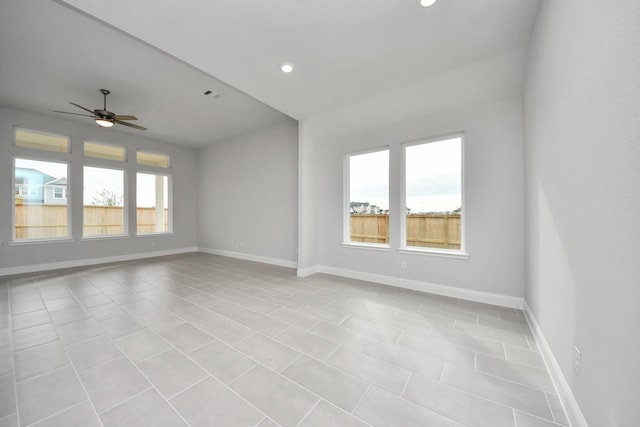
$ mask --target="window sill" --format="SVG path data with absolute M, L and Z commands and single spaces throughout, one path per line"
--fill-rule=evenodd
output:
M 398 253 L 404 254 L 419 255 L 425 255 L 439 257 L 458 259 L 467 260 L 470 258 L 468 253 L 459 251 L 452 251 L 432 249 L 425 249 L 404 247 L 397 249 Z
M 174 232 L 156 232 L 154 233 L 148 233 L 140 234 L 136 234 L 135 237 L 150 237 L 167 236 L 174 235 Z
M 9 242 L 9 246 L 21 246 L 36 245 L 42 244 L 65 243 L 71 243 L 75 241 L 74 239 L 70 238 L 60 238 L 58 239 L 32 239 L 18 240 Z
M 366 244 L 352 243 L 343 243 L 340 245 L 344 248 L 362 249 L 367 250 L 386 252 L 390 252 L 391 248 L 387 245 Z
M 131 237 L 128 235 L 106 235 L 104 236 L 91 236 L 83 237 L 82 236 L 81 241 L 85 242 L 86 241 L 90 241 L 111 240 L 128 239 Z

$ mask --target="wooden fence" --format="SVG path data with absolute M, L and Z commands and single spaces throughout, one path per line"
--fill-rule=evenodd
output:
M 16 204 L 15 216 L 16 240 L 27 239 L 36 239 L 65 237 L 69 236 L 67 222 L 67 205 L 29 204 Z M 114 207 L 85 205 L 83 211 L 83 236 L 123 235 L 124 231 L 124 207 Z M 136 234 L 145 234 L 155 232 L 155 208 L 137 208 L 137 219 Z M 164 230 L 168 231 L 168 210 L 164 209 Z
M 461 249 L 461 219 L 459 215 L 407 215 L 407 246 L 453 249 Z M 389 215 L 357 214 L 352 214 L 350 218 L 351 230 L 351 241 L 357 242 L 384 243 L 389 243 Z

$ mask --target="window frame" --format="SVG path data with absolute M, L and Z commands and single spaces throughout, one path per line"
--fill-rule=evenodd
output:
M 66 204 L 67 210 L 66 215 L 67 225 L 66 223 L 67 235 L 63 237 L 20 239 L 16 238 L 16 194 L 15 190 L 12 194 L 11 225 L 12 225 L 11 234 L 11 240 L 10 245 L 18 245 L 33 244 L 66 242 L 73 241 L 72 201 L 69 195 L 66 200 Z M 69 179 L 71 170 L 71 159 L 66 160 L 55 158 L 45 158 L 28 154 L 32 152 L 39 154 L 48 151 L 17 146 L 20 150 L 12 155 L 12 185 L 14 189 L 16 185 L 16 178 L 15 174 L 16 166 L 16 159 L 27 160 L 51 163 L 57 163 L 66 165 L 67 187 L 67 195 L 71 194 L 71 180 Z M 69 155 L 69 153 L 65 153 L 55 152 L 58 154 Z M 43 185 L 43 192 L 45 191 Z
M 87 140 L 82 141 L 82 155 L 84 159 L 83 166 L 88 165 L 87 161 L 88 162 L 98 161 L 101 162 L 105 162 L 128 163 L 128 151 L 126 146 L 122 145 L 114 144 L 110 143 L 106 143 L 94 140 Z M 101 157 L 97 156 L 87 155 L 86 150 L 87 144 L 91 144 L 103 146 L 105 147 L 120 148 L 123 150 L 123 159 L 118 159 Z
M 67 155 L 71 154 L 72 150 L 71 143 L 71 137 L 68 135 L 56 134 L 56 133 L 37 130 L 28 128 L 24 128 L 19 126 L 13 126 L 13 139 L 12 143 L 13 147 L 19 150 L 27 150 L 40 153 L 44 152 L 47 153 L 55 153 L 55 155 Z M 36 134 L 47 136 L 60 138 L 64 138 L 67 140 L 66 149 L 65 151 L 49 150 L 42 148 L 30 147 L 26 146 L 18 145 L 17 140 L 17 134 L 19 131 L 30 132 Z
M 390 220 L 388 229 L 389 239 L 389 243 L 355 242 L 350 240 L 351 236 L 351 219 L 350 206 L 351 178 L 350 161 L 351 157 L 385 151 L 388 151 L 388 182 L 387 180 L 389 212 L 391 209 L 391 148 L 390 144 L 374 148 L 353 152 L 346 153 L 343 158 L 343 207 L 342 211 L 343 223 L 343 236 L 341 246 L 348 248 L 359 248 L 371 250 L 387 252 L 391 250 L 391 224 Z
M 168 169 L 151 167 L 153 169 L 144 169 L 136 168 L 135 175 L 135 192 L 136 196 L 135 205 L 136 218 L 135 229 L 135 236 L 137 237 L 156 236 L 169 235 L 174 233 L 173 228 L 173 212 L 174 208 L 173 203 L 173 174 L 168 171 Z M 138 207 L 137 201 L 138 191 L 138 174 L 143 174 L 167 177 L 167 204 L 168 208 L 167 217 L 167 231 L 158 232 L 142 233 L 143 234 L 138 233 L 137 211 Z M 170 164 L 171 157 L 167 155 Z
M 400 145 L 401 153 L 400 184 L 400 201 L 401 205 L 400 226 L 400 245 L 397 251 L 404 254 L 422 254 L 461 259 L 468 259 L 469 255 L 467 251 L 466 230 L 466 217 L 468 214 L 468 208 L 466 204 L 465 166 L 465 136 L 464 132 L 456 132 L 404 142 Z M 406 168 L 406 148 L 409 147 L 448 140 L 460 138 L 460 146 L 461 156 L 460 160 L 461 170 L 461 204 L 460 227 L 460 249 L 455 249 L 435 248 L 412 246 L 407 246 L 407 223 L 406 200 L 407 191 L 406 184 L 407 173 Z
M 112 239 L 126 238 L 130 236 L 129 231 L 128 186 L 128 170 L 124 166 L 123 161 L 89 157 L 94 160 L 98 160 L 98 162 L 94 163 L 84 161 L 81 166 L 82 168 L 82 185 L 83 189 L 82 196 L 82 215 L 81 240 L 89 240 Z M 86 167 L 93 168 L 114 170 L 123 172 L 123 234 L 117 234 L 86 236 L 84 233 L 85 224 L 84 213 L 85 202 L 84 197 L 84 175 Z M 121 164 L 111 164 L 111 162 L 118 162 Z

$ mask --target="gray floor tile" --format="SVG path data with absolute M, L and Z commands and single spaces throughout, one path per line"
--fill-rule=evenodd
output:
M 171 399 L 171 403 L 193 427 L 206 427 L 215 425 L 226 426 L 254 426 L 265 416 L 228 388 L 213 378 L 206 379 Z
M 227 317 L 234 320 L 237 320 L 243 317 L 246 317 L 254 312 L 250 310 L 232 302 L 226 301 L 219 304 L 217 304 L 211 307 L 211 310 L 217 313 Z
M 256 365 L 256 362 L 228 345 L 220 341 L 215 341 L 188 354 L 188 356 L 220 381 L 226 384 L 237 378 L 241 375 Z
M 318 318 L 306 315 L 287 308 L 284 308 L 273 312 L 269 314 L 269 318 L 270 317 L 290 325 L 296 327 L 303 329 L 309 329 L 315 325 L 320 321 Z
M 489 327 L 509 332 L 525 335 L 531 336 L 532 334 L 527 324 L 522 323 L 496 319 L 479 316 L 478 321 L 478 325 L 483 326 Z
M 357 407 L 353 414 L 374 426 L 395 426 L 399 427 L 412 426 L 447 427 L 463 427 L 464 425 L 443 416 L 420 406 L 400 398 L 374 387 L 370 387 Z
M 318 359 L 323 360 L 332 354 L 338 347 L 338 345 L 319 336 L 296 328 L 291 328 L 275 337 L 275 339 L 305 354 Z
M 294 362 L 282 372 L 284 376 L 312 391 L 330 402 L 349 412 L 353 410 L 367 388 L 368 384 L 333 367 L 317 360 L 308 357 L 304 355 Z
M 154 385 L 163 396 L 168 399 L 190 387 L 207 376 L 208 374 L 200 368 L 193 362 L 181 354 L 177 351 L 172 349 L 151 358 L 138 364 L 140 369 Z
M 50 323 L 44 324 L 14 331 L 13 336 L 13 342 L 14 350 L 16 351 L 58 340 L 58 336 L 55 327 Z
M 17 315 L 13 316 L 12 322 L 12 326 L 13 330 L 17 330 L 39 325 L 45 324 L 50 322 L 49 313 L 45 310 L 39 310 L 31 312 Z
M 18 423 L 17 412 L 16 412 L 0 419 L 0 427 L 18 427 Z
M 87 309 L 93 318 L 99 321 L 127 314 L 119 305 L 113 302 L 108 303 L 92 307 L 90 307 Z
M 476 427 L 514 427 L 513 410 L 507 406 L 501 405 L 455 388 L 419 376 L 414 374 L 409 382 L 403 396 L 404 398 L 433 411 L 464 424 Z
M 260 423 L 255 426 L 258 427 L 279 427 L 281 426 L 270 419 L 265 417 Z
M 100 293 L 100 294 L 93 295 L 80 298 L 81 304 L 88 308 L 91 307 L 100 305 L 112 302 L 111 298 L 104 294 Z
M 43 420 L 33 425 L 33 427 L 58 427 L 65 426 L 73 427 L 77 426 L 88 427 L 100 427 L 100 422 L 92 406 L 88 400 L 83 402 Z
M 127 291 L 119 293 L 109 293 L 109 296 L 118 304 L 124 304 L 133 302 L 138 301 L 143 299 L 143 297 L 136 293 L 127 290 Z
M 0 377 L 0 418 L 8 417 L 10 415 L 16 412 L 16 401 L 14 381 L 13 375 L 7 374 Z
M 20 314 L 41 310 L 46 309 L 46 308 L 42 300 L 38 299 L 34 299 L 32 300 L 16 302 L 11 304 L 11 312 L 14 316 Z
M 262 366 L 258 365 L 246 374 L 230 384 L 231 388 L 264 413 L 278 423 L 285 427 L 297 425 L 316 403 L 319 399 L 293 382 L 273 372 Z
M 85 319 L 89 318 L 89 315 L 85 309 L 79 305 L 77 305 L 72 307 L 64 309 L 51 313 L 51 320 L 53 321 L 54 325 L 59 326 Z
M 79 372 L 113 360 L 124 356 L 108 336 L 102 335 L 83 342 L 72 345 L 67 347 L 67 354 L 78 371 Z
M 348 345 L 357 349 L 360 349 L 381 344 L 378 340 L 349 329 L 330 322 L 322 321 L 309 330 L 311 332 L 337 344 Z
M 205 308 L 197 306 L 190 306 L 177 311 L 176 310 L 175 314 L 186 321 L 192 324 L 198 326 L 215 320 L 219 315 Z
M 190 352 L 211 342 L 216 339 L 190 324 L 186 323 L 166 330 L 160 333 L 161 336 L 180 350 L 186 353 Z
M 153 332 L 146 329 L 115 340 L 115 342 L 125 354 L 135 362 L 148 358 L 167 350 L 172 347 L 168 343 Z
M 365 427 L 369 425 L 335 406 L 323 400 L 322 399 L 299 425 L 299 427 L 325 427 L 329 426 L 352 427 Z
M 446 384 L 477 395 L 484 398 L 530 413 L 540 416 L 546 419 L 551 419 L 551 413 L 544 392 L 528 387 L 488 375 L 465 369 L 449 364 L 445 364 L 441 381 Z
M 151 386 L 148 381 L 144 378 L 132 363 L 125 358 L 120 358 L 115 360 L 88 370 L 80 374 L 81 379 L 96 409 L 99 413 L 109 409 L 125 401 L 131 397 L 143 391 Z
M 296 308 L 296 310 L 304 314 L 310 315 L 318 318 L 325 321 L 334 323 L 338 323 L 342 322 L 350 316 L 345 313 L 318 306 L 311 304 L 307 304 L 299 308 Z
M 554 391 L 553 385 L 549 376 L 546 371 L 535 368 L 481 354 L 478 354 L 476 360 L 476 369 L 481 372 L 496 376 L 511 381 L 531 387 L 548 391 Z
M 132 317 L 128 315 L 124 315 L 107 319 L 99 322 L 102 327 L 111 338 L 118 338 L 143 329 L 144 327 L 140 324 Z
M 13 349 L 11 345 L 4 345 L 0 347 L 0 376 L 12 373 L 13 371 Z
M 567 418 L 559 398 L 556 394 L 552 393 L 546 393 L 550 408 L 554 419 L 556 423 L 565 426 L 569 425 Z
M 385 362 L 366 354 L 357 351 L 347 347 L 341 347 L 326 362 L 354 376 L 377 386 L 397 395 L 401 394 L 410 376 L 410 371 L 392 364 Z
M 16 352 L 14 357 L 16 381 L 21 381 L 26 379 L 67 365 L 70 363 L 67 357 L 63 346 L 58 340 L 50 343 Z
M 100 415 L 104 427 L 139 427 L 137 426 L 161 427 L 188 426 L 166 401 L 153 389 L 150 389 L 114 407 Z
M 58 333 L 62 342 L 67 345 L 93 337 L 106 333 L 105 332 L 102 327 L 93 319 L 85 319 L 57 327 Z
M 546 366 L 540 353 L 536 351 L 528 350 L 520 347 L 505 345 L 506 359 L 513 362 L 525 365 L 530 366 L 537 369 L 546 370 Z
M 130 314 L 136 316 L 141 316 L 145 314 L 151 313 L 159 310 L 159 306 L 149 301 L 145 300 L 141 300 L 133 302 L 124 304 L 121 306 Z
M 560 425 L 553 422 L 536 417 L 529 414 L 518 411 L 515 411 L 516 425 L 519 427 L 557 427 Z
M 257 313 L 253 313 L 249 315 L 238 319 L 238 322 L 256 331 L 268 336 L 274 336 L 288 328 L 290 326 L 285 323 L 267 316 Z
M 340 324 L 342 326 L 373 338 L 384 342 L 395 343 L 399 339 L 403 332 L 401 329 L 386 325 L 380 322 L 372 322 L 355 317 L 351 317 Z
M 198 293 L 183 297 L 184 299 L 193 303 L 200 306 L 207 308 L 217 304 L 223 303 L 221 302 L 225 301 L 221 299 L 209 294 L 202 292 L 198 292 Z
M 503 344 L 498 342 L 481 338 L 475 337 L 459 332 L 455 332 L 445 328 L 439 327 L 432 327 L 427 335 L 431 338 L 442 340 L 450 343 L 463 346 L 475 351 L 500 358 L 505 358 L 505 352 Z
M 254 312 L 262 314 L 268 314 L 280 309 L 282 306 L 259 299 L 251 297 L 247 297 L 236 302 L 239 305 Z
M 468 334 L 472 336 L 498 341 L 502 343 L 529 349 L 529 345 L 526 336 L 496 329 L 485 326 L 478 326 L 478 325 L 465 322 L 455 322 L 454 330 Z
M 402 347 L 424 354 L 438 358 L 463 367 L 474 368 L 475 352 L 466 347 L 440 340 L 431 339 L 431 338 L 410 333 L 405 333 L 398 342 L 398 346 Z
M 21 425 L 28 425 L 68 408 L 86 399 L 87 397 L 72 367 L 67 367 L 30 379 L 26 380 L 17 384 L 18 404 Z
M 163 309 L 142 315 L 136 318 L 137 321 L 148 329 L 155 332 L 159 332 L 185 323 L 184 321 L 172 313 Z
M 291 309 L 297 309 L 302 307 L 307 304 L 302 301 L 289 297 L 283 295 L 275 294 L 266 299 L 269 301 L 284 307 L 287 307 Z
M 252 336 L 242 341 L 235 345 L 237 349 L 271 369 L 279 372 L 287 366 L 301 355 L 301 353 L 274 340 L 261 334 L 256 333 Z
M 78 305 L 78 303 L 76 299 L 70 296 L 62 298 L 48 301 L 44 302 L 46 307 L 49 312 L 54 312 L 63 309 L 69 308 Z
M 214 337 L 231 345 L 236 343 L 254 334 L 255 331 L 235 321 L 220 315 L 218 319 L 200 326 L 201 329 Z

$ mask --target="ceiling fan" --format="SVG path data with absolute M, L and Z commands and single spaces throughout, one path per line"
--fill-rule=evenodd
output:
M 140 130 L 147 130 L 147 128 L 127 122 L 128 121 L 138 120 L 137 117 L 130 115 L 119 115 L 107 110 L 106 98 L 110 93 L 110 91 L 106 89 L 100 89 L 100 91 L 104 97 L 104 104 L 103 109 L 99 109 L 91 110 L 73 102 L 69 102 L 70 104 L 75 106 L 90 113 L 92 115 L 60 111 L 53 111 L 59 113 L 77 115 L 89 117 L 93 118 L 98 125 L 105 128 L 112 127 L 114 124 L 118 124 Z

